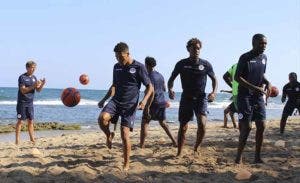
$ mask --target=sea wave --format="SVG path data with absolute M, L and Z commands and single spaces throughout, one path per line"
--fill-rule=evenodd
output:
M 49 105 L 53 106 L 58 105 L 63 105 L 62 101 L 57 99 L 52 99 L 54 100 L 40 100 L 34 101 L 34 105 Z M 228 101 L 222 101 L 218 102 L 215 102 L 209 103 L 208 108 L 215 109 L 224 109 L 232 102 Z M 98 102 L 99 101 L 87 99 L 81 99 L 79 104 L 77 105 L 84 106 L 97 106 Z M 284 105 L 285 104 L 279 104 L 271 102 L 266 106 L 268 110 L 269 109 L 283 109 Z M 17 101 L 0 101 L 0 105 L 16 105 L 17 103 Z M 170 103 L 170 108 L 173 109 L 179 108 L 179 102 L 177 101 L 173 101 L 171 102 Z

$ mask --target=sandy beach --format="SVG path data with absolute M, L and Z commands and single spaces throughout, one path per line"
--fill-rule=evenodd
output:
M 229 123 L 230 128 L 222 128 L 222 122 L 208 122 L 206 136 L 198 154 L 194 154 L 192 148 L 195 141 L 196 125 L 189 125 L 186 144 L 181 158 L 175 158 L 176 148 L 171 146 L 171 142 L 159 126 L 150 123 L 149 135 L 146 141 L 146 148 L 141 150 L 138 146 L 140 129 L 137 125 L 131 135 L 132 149 L 130 169 L 127 173 L 122 171 L 122 147 L 119 130 L 114 139 L 112 149 L 106 148 L 104 134 L 99 131 L 68 133 L 50 137 L 38 138 L 35 145 L 24 140 L 18 147 L 11 142 L 0 142 L 0 182 L 44 182 L 162 182 L 238 182 L 235 178 L 236 174 L 244 169 L 252 174 L 250 179 L 242 182 L 300 182 L 300 117 L 289 119 L 284 136 L 279 134 L 279 120 L 269 120 L 267 127 L 262 152 L 262 157 L 265 162 L 264 164 L 253 164 L 255 143 L 255 130 L 254 125 L 244 153 L 244 164 L 240 165 L 233 164 L 238 140 L 238 130 L 231 127 L 231 123 Z M 177 135 L 178 125 L 171 125 L 172 132 Z

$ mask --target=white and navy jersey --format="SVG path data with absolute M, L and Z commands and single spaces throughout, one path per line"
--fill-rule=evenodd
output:
M 244 78 L 247 81 L 253 85 L 261 87 L 263 84 L 263 77 L 266 70 L 267 60 L 267 58 L 265 54 L 261 54 L 257 55 L 253 51 L 249 51 L 241 56 L 238 63 L 236 72 L 235 77 L 236 79 L 240 77 Z M 252 95 L 253 93 L 251 90 L 241 85 L 239 85 L 238 92 L 239 94 Z
M 293 85 L 289 84 L 291 83 L 286 84 L 283 88 L 283 94 L 287 95 L 288 97 L 288 102 L 297 102 L 295 101 L 300 100 L 300 83 L 298 82 L 297 82 Z
M 146 69 L 144 65 L 134 60 L 131 64 L 125 66 L 118 63 L 114 65 L 113 74 L 113 86 L 115 86 L 115 95 L 113 96 L 113 100 L 118 104 L 125 107 L 130 106 L 137 103 L 139 98 L 139 92 L 141 85 L 141 83 L 146 86 L 150 84 L 150 80 Z
M 172 77 L 177 76 L 179 73 L 180 75 L 183 92 L 183 95 L 196 96 L 205 94 L 205 89 L 207 80 L 207 76 L 208 74 L 211 78 L 215 76 L 212 66 L 209 62 L 203 59 L 200 59 L 196 62 L 192 61 L 188 58 L 178 61 L 172 73 Z
M 18 91 L 18 103 L 21 103 L 28 106 L 32 106 L 33 105 L 33 101 L 34 97 L 35 89 L 32 90 L 25 94 L 22 94 L 20 90 L 20 89 L 22 86 L 29 87 L 33 86 L 37 81 L 37 79 L 34 75 L 30 76 L 29 76 L 25 73 L 21 75 L 20 74 L 18 81 L 19 90 Z
M 164 78 L 159 72 L 155 71 L 151 71 L 149 74 L 149 77 L 154 88 L 154 98 L 152 103 L 161 106 L 165 106 L 166 104 L 165 98 L 164 96 L 164 92 L 166 91 Z

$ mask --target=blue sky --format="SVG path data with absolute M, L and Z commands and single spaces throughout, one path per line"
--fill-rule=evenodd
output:
M 281 89 L 288 79 L 288 73 L 293 71 L 300 75 L 300 0 L 283 1 L 259 0 L 246 1 L 234 0 L 221 1 L 211 0 L 180 1 L 170 0 L 154 0 L 148 1 L 136 0 L 124 1 L 102 0 L 80 0 L 16 1 L 1 1 L 0 12 L 0 64 L 1 68 L 0 81 L 0 87 L 16 87 L 18 76 L 25 71 L 25 62 L 30 59 L 36 60 L 38 64 L 36 74 L 38 78 L 45 77 L 47 81 L 46 88 L 63 88 L 71 86 L 84 89 L 107 89 L 112 81 L 112 68 L 116 62 L 113 51 L 115 44 L 121 41 L 127 42 L 130 48 L 131 55 L 137 60 L 143 62 L 145 56 L 154 56 L 158 62 L 157 70 L 163 74 L 167 81 L 177 61 L 188 56 L 185 46 L 187 41 L 193 37 L 198 37 L 203 43 L 201 57 L 210 61 L 213 66 L 219 82 L 219 89 L 228 89 L 221 77 L 233 63 L 237 62 L 240 55 L 251 49 L 251 36 L 256 33 L 264 33 L 268 39 L 268 44 L 266 52 L 268 59 L 267 71 L 266 76 L 274 85 Z M 79 84 L 78 79 L 81 73 L 87 73 L 90 77 L 90 85 L 84 86 Z M 179 76 L 175 83 L 175 90 L 181 91 Z M 212 83 L 208 82 L 208 92 Z

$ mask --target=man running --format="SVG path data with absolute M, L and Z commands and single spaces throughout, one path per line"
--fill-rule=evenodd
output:
M 252 50 L 242 55 L 241 56 L 238 63 L 235 78 L 239 84 L 238 91 L 238 97 L 237 101 L 239 114 L 239 130 L 240 132 L 238 149 L 237 154 L 235 161 L 237 163 L 241 163 L 241 158 L 243 150 L 246 144 L 247 139 L 251 130 L 251 122 L 255 120 L 256 128 L 256 138 L 255 163 L 263 163 L 260 156 L 261 148 L 263 141 L 263 133 L 265 129 L 266 115 L 265 102 L 263 98 L 263 94 L 266 94 L 268 99 L 271 88 L 271 83 L 265 78 L 264 74 L 266 70 L 267 58 L 264 52 L 266 48 L 267 42 L 267 38 L 262 34 L 255 34 L 252 39 Z M 262 85 L 266 83 L 267 93 L 266 92 Z
M 200 52 L 202 45 L 201 41 L 196 38 L 191 38 L 187 43 L 186 48 L 189 53 L 189 57 L 181 60 L 176 64 L 174 69 L 170 77 L 168 82 L 169 98 L 174 100 L 175 96 L 175 92 L 173 90 L 173 83 L 176 78 L 180 73 L 181 82 L 183 91 L 181 97 L 179 111 L 179 118 L 180 126 L 178 132 L 178 147 L 177 156 L 180 156 L 185 140 L 185 135 L 188 128 L 188 122 L 193 119 L 193 113 L 195 113 L 197 120 L 198 125 L 196 142 L 194 146 L 194 152 L 197 152 L 197 150 L 202 141 L 205 134 L 205 130 L 207 109 L 207 101 L 212 102 L 215 98 L 217 87 L 217 80 L 214 73 L 213 69 L 210 63 L 203 59 L 199 58 Z M 212 87 L 213 91 L 207 97 L 205 93 L 205 89 L 207 80 L 208 75 L 212 81 Z
M 286 84 L 283 88 L 283 92 L 281 100 L 283 104 L 286 100 L 286 97 L 288 97 L 288 100 L 286 104 L 285 105 L 282 115 L 280 125 L 280 133 L 283 135 L 286 124 L 287 118 L 293 114 L 294 109 L 298 109 L 299 112 L 300 110 L 300 84 L 297 80 L 297 74 L 293 72 L 292 71 L 289 75 L 289 83 Z
M 150 96 L 153 91 L 153 87 L 148 76 L 147 70 L 144 65 L 135 60 L 131 58 L 128 45 L 126 43 L 120 42 L 115 46 L 114 50 L 116 58 L 118 61 L 118 63 L 114 65 L 113 74 L 113 82 L 112 86 L 115 94 L 105 107 L 103 109 L 99 117 L 98 122 L 101 129 L 105 134 L 107 138 L 106 145 L 107 143 L 108 148 L 111 148 L 112 138 L 112 134 L 109 128 L 109 124 L 112 118 L 117 115 L 121 117 L 121 135 L 123 146 L 123 150 L 124 164 L 123 168 L 126 172 L 129 168 L 129 161 L 131 146 L 129 135 L 129 131 L 133 130 L 134 123 L 136 110 L 138 108 L 143 110 Z M 138 104 L 141 82 L 146 88 L 145 94 L 142 101 Z
M 156 65 L 156 60 L 152 57 L 146 57 L 145 60 L 145 65 L 147 69 L 149 76 L 149 77 L 154 88 L 154 91 L 151 96 L 147 105 L 148 106 L 144 108 L 141 126 L 140 143 L 140 148 L 144 148 L 145 139 L 147 135 L 147 131 L 149 124 L 150 120 L 155 120 L 159 121 L 160 126 L 162 127 L 171 140 L 173 144 L 173 146 L 177 147 L 177 144 L 173 136 L 170 131 L 169 127 L 166 123 L 166 101 L 164 95 L 164 93 L 166 90 L 164 78 L 158 71 L 154 70 L 154 68 Z

